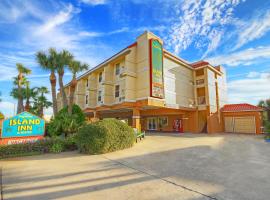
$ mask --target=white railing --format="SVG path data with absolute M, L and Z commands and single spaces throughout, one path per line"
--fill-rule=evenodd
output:
M 206 100 L 205 96 L 201 96 L 199 97 L 198 98 L 198 105 L 205 105 L 206 104 Z
M 196 85 L 200 85 L 204 84 L 204 79 L 200 79 L 196 80 Z

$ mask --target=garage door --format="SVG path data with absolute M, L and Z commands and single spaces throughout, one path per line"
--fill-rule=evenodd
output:
M 253 117 L 235 117 L 234 120 L 234 132 L 239 133 L 255 133 L 256 131 L 255 118 Z
M 251 116 L 248 116 L 244 117 L 225 117 L 225 132 L 243 133 L 255 133 L 256 131 L 255 117 Z
M 233 117 L 225 117 L 225 132 L 233 132 L 234 128 L 233 119 Z

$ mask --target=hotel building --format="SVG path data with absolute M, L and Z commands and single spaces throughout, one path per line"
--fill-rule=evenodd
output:
M 227 102 L 226 71 L 222 66 L 214 66 L 205 61 L 199 61 L 194 63 L 190 63 L 174 55 L 163 48 L 163 40 L 150 32 L 146 31 L 141 35 L 137 37 L 136 41 L 119 52 L 85 73 L 79 77 L 75 94 L 75 103 L 79 105 L 84 111 L 89 121 L 106 118 L 115 118 L 124 120 L 131 126 L 140 130 L 150 131 L 177 132 L 192 132 L 196 133 L 205 132 L 211 133 L 216 132 L 223 132 L 225 129 L 225 122 L 222 109 Z M 58 108 L 62 107 L 60 94 L 58 94 Z M 69 84 L 66 84 L 65 89 L 68 97 L 69 93 Z M 256 120 L 255 129 L 256 134 L 258 126 L 260 122 Z

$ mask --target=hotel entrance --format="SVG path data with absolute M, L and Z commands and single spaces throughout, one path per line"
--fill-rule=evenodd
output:
M 158 128 L 158 118 L 154 117 L 150 117 L 152 118 L 147 118 L 147 129 L 151 131 L 156 131 Z
M 148 117 L 147 120 L 147 130 L 152 131 L 162 131 L 164 127 L 167 127 L 168 125 L 168 117 Z

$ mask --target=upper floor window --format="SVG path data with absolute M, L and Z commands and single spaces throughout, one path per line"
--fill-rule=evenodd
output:
M 117 85 L 115 87 L 115 97 L 119 97 L 120 95 L 120 87 L 121 86 Z
M 89 85 L 89 82 L 87 78 L 86 80 L 86 87 L 90 86 Z
M 102 91 L 100 89 L 98 92 L 98 102 L 101 102 L 102 98 Z
M 120 65 L 121 64 L 117 63 L 115 69 L 115 75 L 119 75 L 120 73 Z
M 88 105 L 88 95 L 86 95 L 85 98 L 85 104 Z
M 102 72 L 99 73 L 99 79 L 98 77 L 99 82 L 102 82 Z

